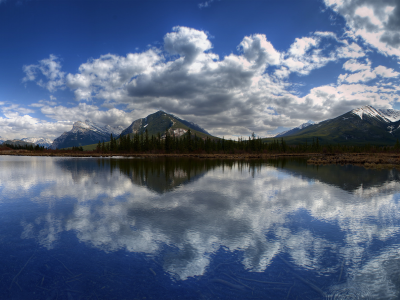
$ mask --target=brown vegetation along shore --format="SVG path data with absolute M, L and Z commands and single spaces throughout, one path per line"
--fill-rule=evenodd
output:
M 142 158 L 160 158 L 164 157 L 185 158 L 218 159 L 271 159 L 299 157 L 308 158 L 307 164 L 323 165 L 332 164 L 348 165 L 348 164 L 360 166 L 367 168 L 400 168 L 400 154 L 396 153 L 344 153 L 338 154 L 328 153 L 324 154 L 320 153 L 243 153 L 230 154 L 226 153 L 216 153 L 212 154 L 204 153 L 188 153 L 184 154 L 180 153 L 171 153 L 167 154 L 163 153 L 99 153 L 95 151 L 82 151 L 60 150 L 49 150 L 39 151 L 4 149 L 0 148 L 0 155 L 23 156 L 41 156 L 64 157 L 119 157 Z
M 74 151 L 52 150 L 39 151 L 19 150 L 14 150 L 10 149 L 4 150 L 0 149 L 0 155 L 29 156 L 43 156 L 66 157 L 137 157 L 143 158 L 172 157 L 202 158 L 209 159 L 269 159 L 287 157 L 306 157 L 311 154 L 295 154 L 291 153 L 289 154 L 283 153 L 273 154 L 257 153 L 253 154 L 249 153 L 232 154 L 220 153 L 215 154 L 199 153 L 176 154 L 172 153 L 168 154 L 160 153 L 98 153 L 95 151 Z
M 342 154 L 320 154 L 314 155 L 306 162 L 309 164 L 321 165 L 334 164 L 346 165 L 350 164 L 353 165 L 362 166 L 366 168 L 400 168 L 400 155 L 395 153 L 344 153 Z

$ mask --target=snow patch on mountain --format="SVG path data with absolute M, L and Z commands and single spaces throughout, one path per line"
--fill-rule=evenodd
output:
M 59 137 L 54 140 L 50 148 L 53 149 L 57 149 L 75 146 L 86 145 L 97 143 L 99 141 L 109 141 L 111 133 L 114 137 L 118 137 L 124 129 L 122 126 L 117 126 L 113 127 L 108 125 L 102 126 L 93 122 L 90 120 L 85 120 L 84 122 L 80 121 L 74 123 L 71 131 L 65 132 Z
M 35 144 L 41 146 L 43 146 L 47 148 L 50 147 L 53 142 L 53 140 L 46 138 L 22 138 L 21 141 L 22 141 Z
M 279 137 L 283 136 L 288 133 L 292 131 L 297 131 L 305 128 L 311 125 L 313 125 L 318 124 L 310 120 L 308 122 L 304 123 L 297 127 L 295 127 L 286 131 L 281 132 L 274 136 L 275 137 Z
M 100 134 L 107 135 L 113 134 L 115 136 L 119 136 L 124 129 L 122 126 L 120 126 L 112 127 L 108 125 L 102 126 L 93 122 L 90 120 L 85 120 L 85 122 L 78 121 L 73 124 L 73 127 L 71 131 L 72 133 L 89 131 L 89 130 Z
M 372 118 L 381 119 L 385 122 L 388 123 L 396 122 L 400 120 L 400 112 L 399 110 L 389 109 L 377 109 L 371 106 L 368 105 L 352 110 L 351 113 L 360 117 L 362 120 L 364 116 L 367 116 Z

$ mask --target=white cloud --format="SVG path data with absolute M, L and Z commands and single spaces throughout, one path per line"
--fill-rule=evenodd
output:
M 376 74 L 375 73 L 370 71 L 371 70 L 366 70 L 364 71 L 359 72 L 352 74 L 346 74 L 344 78 L 343 76 L 343 81 L 345 81 L 349 83 L 366 82 L 376 78 Z
M 394 55 L 400 58 L 400 19 L 399 15 L 400 7 L 398 0 L 383 0 L 379 1 L 363 0 L 351 0 L 343 1 L 325 0 L 325 4 L 344 17 L 350 29 L 352 35 L 361 37 L 370 45 L 386 55 Z
M 126 92 L 124 89 L 134 76 L 145 75 L 148 71 L 148 69 L 154 66 L 163 59 L 155 50 L 151 49 L 141 53 L 131 53 L 124 57 L 110 54 L 104 55 L 97 59 L 92 59 L 78 67 L 80 72 L 74 75 L 69 73 L 66 77 L 66 84 L 70 89 L 74 90 L 77 100 L 89 100 L 94 96 L 106 100 L 113 100 L 122 102 L 126 96 Z
M 12 139 L 28 137 L 49 138 L 53 139 L 59 136 L 63 132 L 71 129 L 71 124 L 68 122 L 49 122 L 32 117 L 27 113 L 32 113 L 32 110 L 19 107 L 15 105 L 1 107 L 4 117 L 0 117 L 0 126 L 2 133 L 2 139 Z
M 23 70 L 26 75 L 22 81 L 24 82 L 31 81 L 35 81 L 40 86 L 47 89 L 52 93 L 65 84 L 64 78 L 66 73 L 61 71 L 61 64 L 57 56 L 51 54 L 49 58 L 47 59 L 40 60 L 38 65 L 24 65 Z
M 201 8 L 206 8 L 210 6 L 213 1 L 214 3 L 214 0 L 209 0 L 198 4 L 198 6 L 201 10 Z
M 53 106 L 57 105 L 58 102 L 56 101 L 48 100 L 40 100 L 36 103 L 30 104 L 30 106 L 35 107 L 42 107 L 47 105 L 49 106 Z M 54 99 L 56 100 L 56 98 L 51 96 L 50 95 L 50 99 Z
M 72 125 L 73 122 L 89 119 L 97 124 L 115 126 L 122 126 L 127 127 L 131 124 L 133 120 L 132 115 L 124 111 L 114 108 L 105 111 L 101 111 L 97 106 L 84 103 L 78 103 L 80 104 L 74 107 L 56 106 L 43 105 L 41 108 L 41 112 L 47 117 L 55 120 L 60 122 L 64 122 L 68 121 Z
M 360 105 L 369 104 L 387 107 L 397 99 L 392 89 L 380 87 L 380 95 L 374 95 L 366 90 L 348 98 L 343 95 L 352 93 L 339 91 L 351 83 L 362 83 L 373 79 L 392 78 L 398 75 L 394 70 L 382 66 L 372 69 L 363 49 L 353 41 L 338 38 L 332 32 L 316 32 L 307 37 L 297 38 L 286 52 L 277 51 L 264 34 L 256 34 L 244 37 L 238 46 L 238 51 L 221 58 L 212 51 L 212 44 L 204 31 L 178 26 L 165 35 L 163 49 L 152 48 L 140 53 L 130 53 L 125 56 L 109 54 L 88 61 L 80 66 L 78 73 L 66 75 L 60 70 L 61 66 L 58 59 L 52 54 L 48 60 L 41 61 L 39 65 L 27 66 L 24 82 L 40 80 L 37 75 L 44 75 L 51 82 L 63 81 L 66 87 L 74 91 L 76 100 L 102 102 L 98 105 L 80 104 L 74 107 L 57 106 L 54 99 L 50 97 L 50 102 L 39 101 L 32 106 L 41 108 L 41 112 L 48 117 L 58 121 L 91 119 L 95 122 L 106 124 L 127 126 L 134 120 L 161 109 L 197 123 L 208 130 L 213 134 L 228 137 L 236 135 L 248 135 L 254 132 L 263 137 L 278 126 L 296 126 L 309 120 L 319 121 L 339 115 Z M 290 91 L 292 87 L 287 80 L 291 72 L 303 76 L 330 63 L 347 59 L 351 59 L 344 63 L 343 68 L 352 73 L 339 75 L 338 86 L 326 85 L 313 89 L 307 96 L 299 97 Z M 47 84 L 53 88 L 65 86 L 61 84 Z M 99 106 L 110 110 L 99 112 Z M 121 105 L 125 105 L 125 112 L 120 109 Z M 363 64 L 356 59 L 363 59 Z
M 377 67 L 374 70 L 376 74 L 382 77 L 389 78 L 391 78 L 399 76 L 399 72 L 394 71 L 392 68 L 387 68 L 384 66 L 381 65 Z
M 268 65 L 280 65 L 280 54 L 267 39 L 265 35 L 259 34 L 250 36 L 246 36 L 242 41 L 239 46 L 239 50 L 243 52 L 243 56 L 251 63 L 257 67 L 261 67 L 265 68 L 267 64 Z
M 351 72 L 361 71 L 370 70 L 371 66 L 370 60 L 369 62 L 368 60 L 367 64 L 361 63 L 354 59 L 350 59 L 344 64 L 343 65 L 343 69 L 344 69 Z
M 373 69 L 371 67 L 371 63 L 368 59 L 366 63 L 361 63 L 354 59 L 352 59 L 343 64 L 343 68 L 348 71 L 353 72 L 353 74 L 343 74 L 339 76 L 338 81 L 340 83 L 345 81 L 349 83 L 366 82 L 374 79 L 378 77 L 389 78 L 398 77 L 399 73 L 390 68 L 387 68 L 381 65 Z
M 207 36 L 203 31 L 201 31 L 187 27 L 177 26 L 173 28 L 173 32 L 166 34 L 164 38 L 164 46 L 165 50 L 172 54 L 177 54 L 184 58 L 184 62 L 188 64 L 193 63 L 196 58 L 202 53 L 212 48 L 212 45 Z

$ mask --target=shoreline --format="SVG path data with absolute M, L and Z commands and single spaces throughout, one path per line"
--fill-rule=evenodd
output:
M 211 159 L 225 159 L 242 160 L 265 159 L 292 158 L 307 158 L 307 164 L 318 165 L 326 165 L 333 164 L 362 166 L 366 168 L 396 168 L 400 169 L 400 154 L 394 153 L 344 153 L 340 154 L 328 153 L 299 153 L 251 154 L 247 153 L 237 154 L 201 154 L 197 153 L 177 154 L 132 153 L 96 153 L 74 152 L 33 152 L 26 150 L 4 150 L 0 152 L 0 156 L 26 156 L 49 157 L 74 157 L 110 158 L 114 157 L 133 158 L 188 158 Z
M 197 153 L 175 154 L 172 153 L 168 154 L 140 153 L 100 153 L 62 152 L 58 153 L 50 152 L 33 152 L 26 150 L 4 150 L 0 152 L 0 156 L 37 156 L 60 157 L 96 157 L 100 158 L 111 157 L 119 157 L 156 158 L 167 157 L 192 158 L 215 159 L 270 159 L 286 157 L 308 157 L 311 155 L 309 153 L 301 154 L 288 154 L 284 153 L 278 154 L 251 154 L 247 153 L 241 154 L 201 154 Z
M 322 154 L 314 155 L 307 160 L 307 164 L 320 165 L 336 164 L 343 165 L 351 165 L 360 166 L 364 167 L 368 169 L 380 169 L 395 168 L 400 169 L 400 154 L 396 153 L 344 153 L 342 154 Z

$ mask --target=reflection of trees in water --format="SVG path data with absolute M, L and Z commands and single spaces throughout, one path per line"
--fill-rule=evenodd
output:
M 332 185 L 336 186 L 345 191 L 353 192 L 360 188 L 366 189 L 374 187 L 378 188 L 389 182 L 396 181 L 400 181 L 400 174 L 396 169 L 374 170 L 352 165 L 347 165 L 343 166 L 339 165 L 328 165 L 322 166 L 312 165 L 308 165 L 306 159 L 302 158 L 291 158 L 287 159 L 268 160 L 268 164 L 281 169 L 294 175 L 316 180 Z
M 125 175 L 131 178 L 132 182 L 141 186 L 145 186 L 150 189 L 159 193 L 164 193 L 171 190 L 180 185 L 198 179 L 209 171 L 214 170 L 221 167 L 223 171 L 226 169 L 232 170 L 236 165 L 240 171 L 248 170 L 254 177 L 254 173 L 261 169 L 262 161 L 245 161 L 223 160 L 214 159 L 210 160 L 187 158 L 169 158 L 146 159 L 100 159 L 96 161 L 99 167 L 106 168 L 110 167 L 110 172 L 112 173 L 118 170 Z

